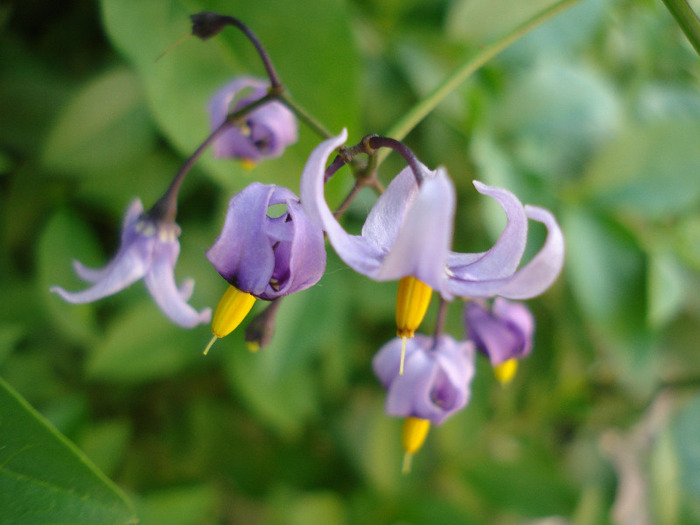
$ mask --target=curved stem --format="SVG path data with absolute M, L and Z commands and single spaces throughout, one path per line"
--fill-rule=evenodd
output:
M 237 18 L 212 12 L 205 11 L 191 15 L 190 18 L 192 22 L 192 34 L 204 40 L 213 37 L 222 31 L 226 25 L 232 25 L 241 31 L 255 47 L 264 65 L 273 88 L 281 88 L 282 84 L 269 56 L 263 45 L 253 31 Z
M 197 148 L 185 161 L 173 178 L 167 190 L 163 195 L 148 211 L 146 215 L 155 220 L 170 222 L 174 222 L 177 214 L 177 200 L 180 188 L 186 176 L 196 162 L 204 152 L 221 134 L 232 126 L 240 119 L 255 109 L 275 99 L 277 95 L 269 94 L 255 101 L 232 113 L 228 114 L 226 118 Z
M 423 177 L 422 173 L 423 171 L 421 166 L 418 160 L 411 150 L 404 144 L 393 138 L 375 136 L 366 137 L 363 141 L 367 140 L 369 146 L 374 150 L 384 147 L 396 151 L 403 156 L 410 167 L 419 186 L 421 185 Z M 377 157 L 377 163 L 381 160 L 378 152 Z
M 439 85 L 392 126 L 384 135 L 401 140 L 456 88 L 472 74 L 489 61 L 516 41 L 546 21 L 580 1 L 581 0 L 562 0 L 547 8 L 493 43 L 481 49 L 479 53 L 460 66 Z M 378 164 L 382 162 L 389 155 L 388 151 L 379 152 Z
M 334 136 L 331 132 L 316 119 L 304 108 L 295 101 L 287 91 L 282 91 L 277 96 L 278 101 L 287 106 L 298 118 L 323 139 L 333 138 Z
M 700 21 L 695 13 L 685 0 L 662 0 L 674 18 L 697 53 L 700 54 Z

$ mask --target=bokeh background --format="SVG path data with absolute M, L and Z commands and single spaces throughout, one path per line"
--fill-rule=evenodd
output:
M 497 384 L 486 360 L 479 359 L 470 406 L 430 434 L 409 475 L 401 475 L 400 422 L 383 415 L 384 394 L 371 373 L 371 357 L 394 334 L 395 283 L 375 283 L 350 271 L 329 249 L 328 270 L 319 285 L 282 302 L 273 344 L 254 355 L 246 350 L 241 330 L 216 343 L 207 358 L 200 354 L 211 334 L 206 326 L 184 331 L 166 321 L 141 284 L 94 304 L 70 306 L 48 292 L 49 286 L 83 287 L 70 268 L 73 257 L 99 267 L 116 252 L 122 213 L 137 195 L 147 208 L 161 195 L 173 174 L 208 132 L 206 99 L 236 74 L 265 74 L 249 42 L 232 28 L 206 43 L 190 38 L 157 62 L 154 58 L 189 30 L 187 14 L 211 9 L 240 17 L 261 37 L 291 94 L 334 133 L 347 126 L 352 143 L 368 133 L 382 133 L 460 64 L 553 2 L 549 0 L 328 0 L 232 2 L 212 0 L 21 0 L 0 4 L 0 375 L 128 494 L 143 525 L 250 524 L 676 524 L 700 523 L 700 73 L 698 58 L 660 0 L 584 0 L 524 37 L 469 78 L 405 139 L 425 165 L 445 165 L 458 187 L 455 249 L 477 251 L 487 248 L 504 224 L 497 208 L 473 190 L 472 179 L 508 187 L 525 202 L 551 208 L 560 220 L 567 239 L 567 267 L 553 288 L 529 304 L 537 317 L 536 349 L 507 388 Z M 304 160 L 320 139 L 303 126 L 300 141 L 279 158 L 250 169 L 205 155 L 184 183 L 178 220 L 183 230 L 177 278 L 195 277 L 194 306 L 215 306 L 226 285 L 203 256 L 219 232 L 230 195 L 255 180 L 297 188 Z M 345 218 L 349 229 L 356 232 L 376 196 L 366 189 Z M 353 182 L 345 169 L 331 181 L 328 199 L 338 204 Z M 447 332 L 462 338 L 461 305 L 454 302 L 448 313 Z M 386 184 L 402 164 L 393 154 L 379 169 Z M 432 331 L 436 304 L 432 306 L 422 329 Z M 532 225 L 533 251 L 544 233 Z

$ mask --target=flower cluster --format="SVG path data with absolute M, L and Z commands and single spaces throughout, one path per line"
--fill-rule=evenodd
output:
M 512 380 L 518 361 L 533 351 L 534 318 L 526 306 L 506 299 L 529 299 L 542 293 L 556 280 L 564 261 L 564 238 L 554 216 L 543 208 L 522 204 L 511 191 L 474 181 L 477 192 L 496 201 L 506 214 L 506 225 L 496 243 L 484 253 L 458 253 L 451 251 L 457 201 L 454 186 L 445 168 L 430 169 L 420 162 L 407 147 L 394 139 L 369 135 L 355 146 L 346 147 L 347 131 L 333 137 L 316 124 L 314 128 L 327 138 L 312 151 L 301 175 L 299 198 L 292 190 L 271 184 L 252 183 L 231 198 L 222 231 L 205 256 L 228 285 L 213 315 L 211 344 L 235 329 L 249 313 L 257 299 L 271 302 L 269 307 L 251 322 L 246 338 L 253 350 L 264 346 L 271 336 L 280 299 L 318 283 L 326 266 L 325 235 L 341 259 L 354 270 L 376 281 L 397 281 L 396 337 L 381 347 L 373 362 L 374 371 L 387 392 L 386 412 L 404 419 L 405 468 L 424 440 L 431 424 L 441 424 L 468 404 L 477 351 L 487 356 L 502 384 Z M 75 272 L 93 286 L 74 294 L 56 286 L 52 290 L 71 303 L 91 302 L 112 294 L 142 278 L 156 303 L 173 322 L 188 328 L 210 321 L 211 309 L 196 310 L 188 304 L 194 285 L 187 279 L 179 289 L 175 284 L 174 267 L 179 254 L 179 228 L 175 222 L 178 189 L 191 166 L 210 144 L 216 157 L 236 158 L 248 165 L 279 155 L 298 139 L 297 121 L 275 71 L 255 36 L 239 20 L 211 13 L 193 15 L 193 33 L 203 39 L 216 35 L 227 25 L 239 26 L 257 47 L 271 82 L 244 76 L 231 81 L 213 96 L 208 106 L 212 133 L 185 163 L 161 199 L 146 213 L 138 200 L 131 205 L 126 215 L 119 252 L 103 270 L 92 270 L 75 261 Z M 359 154 L 373 155 L 381 146 L 397 150 L 409 165 L 395 176 L 370 211 L 359 235 L 347 234 L 325 200 L 324 185 L 336 170 Z M 446 303 L 465 299 L 465 335 L 457 340 L 441 331 Z M 530 219 L 543 224 L 548 232 L 545 243 L 529 262 L 521 264 L 526 247 Z M 434 336 L 417 334 L 435 290 L 442 304 Z M 358 187 L 377 174 L 366 173 L 358 179 Z M 338 149 L 339 153 L 329 166 L 329 158 Z

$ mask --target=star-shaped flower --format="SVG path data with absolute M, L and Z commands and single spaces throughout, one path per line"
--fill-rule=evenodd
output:
M 175 323 L 183 327 L 190 328 L 209 321 L 211 317 L 211 310 L 206 308 L 199 312 L 187 303 L 193 291 L 194 283 L 193 279 L 186 279 L 179 290 L 175 283 L 174 269 L 180 250 L 178 238 L 180 231 L 175 223 L 160 223 L 143 215 L 143 208 L 140 200 L 134 200 L 128 208 L 123 224 L 120 247 L 115 257 L 104 268 L 96 269 L 88 268 L 78 261 L 73 262 L 74 269 L 80 278 L 93 285 L 81 292 L 69 292 L 60 287 L 52 287 L 51 291 L 57 293 L 66 301 L 72 303 L 89 303 L 118 292 L 142 278 L 155 301 L 166 316 Z

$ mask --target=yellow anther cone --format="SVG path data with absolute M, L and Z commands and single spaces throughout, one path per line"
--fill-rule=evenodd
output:
M 420 325 L 425 315 L 429 305 L 432 293 L 432 289 L 427 285 L 414 277 L 404 277 L 399 282 L 397 293 L 396 320 L 397 328 L 397 335 L 402 338 L 402 348 L 399 374 L 403 375 L 403 368 L 405 353 L 406 338 L 412 338 L 415 332 Z
M 213 336 L 204 351 L 205 356 L 217 338 L 224 337 L 232 332 L 238 326 L 251 310 L 256 298 L 250 294 L 239 290 L 233 286 L 229 286 L 220 301 L 215 311 L 212 322 L 212 330 Z
M 421 448 L 427 436 L 430 426 L 430 420 L 414 417 L 409 417 L 404 420 L 402 435 L 402 445 L 405 453 L 403 461 L 402 472 L 406 473 L 410 472 L 412 459 L 413 455 Z
M 518 362 L 516 358 L 511 358 L 498 365 L 493 368 L 494 374 L 499 382 L 503 385 L 508 384 L 514 377 L 516 373 L 518 366 Z

